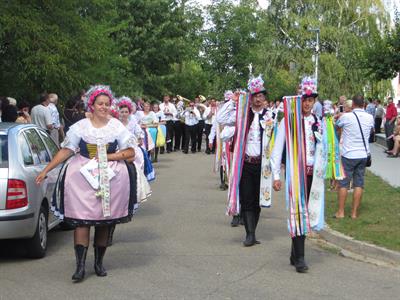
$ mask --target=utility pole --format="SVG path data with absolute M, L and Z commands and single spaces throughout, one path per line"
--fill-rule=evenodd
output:
M 316 38 L 315 55 L 315 69 L 314 76 L 318 87 L 318 75 L 319 61 L 319 57 L 320 45 L 319 47 L 320 39 L 320 28 L 311 28 L 307 30 L 316 33 Z

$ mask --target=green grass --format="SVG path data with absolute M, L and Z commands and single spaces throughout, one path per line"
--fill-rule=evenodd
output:
M 326 191 L 325 207 L 326 220 L 331 228 L 359 240 L 368 242 L 394 250 L 400 251 L 400 188 L 394 188 L 385 182 L 379 177 L 372 174 L 368 170 L 365 177 L 365 188 L 361 203 L 358 219 L 354 220 L 350 218 L 352 199 L 352 193 L 348 193 L 345 211 L 346 215 L 344 219 L 335 219 L 332 217 L 335 213 L 337 209 L 337 193 L 333 191 Z M 327 182 L 326 186 L 330 186 Z

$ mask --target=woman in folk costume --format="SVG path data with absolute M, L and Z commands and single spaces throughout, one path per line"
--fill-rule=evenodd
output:
M 292 240 L 292 248 L 290 258 L 290 263 L 295 266 L 297 272 L 303 273 L 307 271 L 308 267 L 304 259 L 305 237 L 311 231 L 311 227 L 323 227 L 324 162 L 324 157 L 321 139 L 321 124 L 319 119 L 311 112 L 318 94 L 315 80 L 306 76 L 301 83 L 301 96 L 284 97 L 284 117 L 279 126 L 271 159 L 271 165 L 274 179 L 273 186 L 275 191 L 281 190 L 280 173 L 283 153 L 285 152 L 286 196 L 286 203 L 289 214 L 288 227 Z M 312 188 L 316 191 L 322 185 L 322 193 L 312 192 Z M 313 213 L 309 212 L 309 205 L 312 201 Z M 312 181 L 318 177 L 318 188 Z
M 166 143 L 167 129 L 166 123 L 167 125 L 166 117 L 164 113 L 160 108 L 158 102 L 154 102 L 152 105 L 152 110 L 155 114 L 157 118 L 158 122 L 157 134 L 155 144 L 156 144 L 154 158 L 154 162 L 158 162 L 158 153 L 163 154 L 164 152 L 164 147 Z M 170 128 L 173 129 L 173 127 Z M 160 150 L 161 147 L 161 152 Z
M 149 153 L 150 154 L 154 152 L 155 144 L 157 135 L 158 119 L 156 115 L 152 110 L 151 112 L 151 107 L 149 103 L 144 101 L 143 106 L 143 111 L 141 111 L 137 112 L 139 120 L 139 124 L 140 124 L 144 132 L 145 136 L 144 143 L 144 147 Z
M 93 86 L 86 94 L 87 107 L 91 113 L 91 117 L 82 120 L 71 126 L 63 143 L 62 148 L 44 170 L 35 178 L 38 184 L 46 180 L 47 173 L 61 163 L 72 157 L 62 168 L 53 201 L 53 209 L 58 217 L 71 226 L 75 227 L 74 240 L 76 259 L 76 270 L 72 277 L 75 282 L 83 280 L 85 275 L 85 263 L 90 237 L 90 227 L 95 225 L 94 244 L 95 259 L 94 268 L 97 276 L 106 276 L 107 274 L 103 266 L 103 258 L 109 243 L 111 229 L 117 224 L 131 221 L 136 203 L 136 173 L 132 164 L 127 164 L 125 160 L 133 158 L 135 154 L 134 149 L 134 139 L 127 129 L 119 120 L 110 117 L 109 112 L 114 99 L 112 92 L 107 86 Z
M 134 146 L 135 153 L 135 157 L 132 161 L 135 165 L 136 172 L 137 178 L 137 199 L 138 203 L 145 201 L 151 194 L 151 189 L 146 177 L 144 173 L 144 165 L 145 161 L 143 152 L 140 147 L 137 137 L 142 138 L 143 132 L 141 128 L 137 123 L 135 118 L 130 119 L 130 114 L 132 113 L 133 103 L 129 97 L 123 96 L 116 101 L 116 106 L 118 107 L 120 120 L 122 124 L 126 126 L 129 132 L 133 135 L 135 142 L 135 148 Z
M 220 110 L 217 116 L 217 120 L 220 124 L 227 125 L 232 124 L 233 120 L 236 128 L 232 144 L 234 148 L 230 173 L 228 199 L 228 208 L 227 213 L 232 216 L 236 215 L 240 212 L 243 217 L 246 233 L 246 238 L 243 244 L 247 247 L 259 243 L 256 239 L 255 233 L 261 210 L 260 206 L 270 206 L 271 173 L 269 167 L 269 143 L 274 123 L 274 116 L 272 112 L 264 107 L 266 96 L 266 90 L 261 76 L 250 79 L 248 87 L 250 94 L 243 93 L 235 95 L 235 99 L 228 101 Z

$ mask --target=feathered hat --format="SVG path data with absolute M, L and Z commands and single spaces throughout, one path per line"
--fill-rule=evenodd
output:
M 266 90 L 264 86 L 264 82 L 261 76 L 262 76 L 261 74 L 257 77 L 253 77 L 249 79 L 248 84 L 248 89 L 252 95 L 254 95 L 260 93 L 266 94 Z
M 307 76 L 303 78 L 301 84 L 301 94 L 303 98 L 310 97 L 316 98 L 318 97 L 317 88 L 317 84 L 316 79 L 309 76 Z
M 86 92 L 84 100 L 85 104 L 85 105 L 90 112 L 93 112 L 93 104 L 97 97 L 101 95 L 104 95 L 110 98 L 110 105 L 113 105 L 114 101 L 114 97 L 112 92 L 109 86 L 101 85 L 94 85 L 96 86 L 91 86 L 87 92 Z
M 224 92 L 224 97 L 225 101 L 228 101 L 232 99 L 234 95 L 234 93 L 230 90 L 228 90 Z
M 116 105 L 118 108 L 119 110 L 122 106 L 126 106 L 128 109 L 130 114 L 132 112 L 133 108 L 133 104 L 132 99 L 126 96 L 122 96 L 116 100 Z

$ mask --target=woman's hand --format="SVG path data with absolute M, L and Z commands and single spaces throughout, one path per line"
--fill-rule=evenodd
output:
M 280 191 L 281 189 L 282 184 L 280 180 L 274 180 L 273 183 L 273 189 L 276 191 Z
M 42 172 L 41 171 L 37 177 L 36 177 L 35 181 L 37 185 L 40 185 L 47 177 L 47 173 L 44 169 Z

